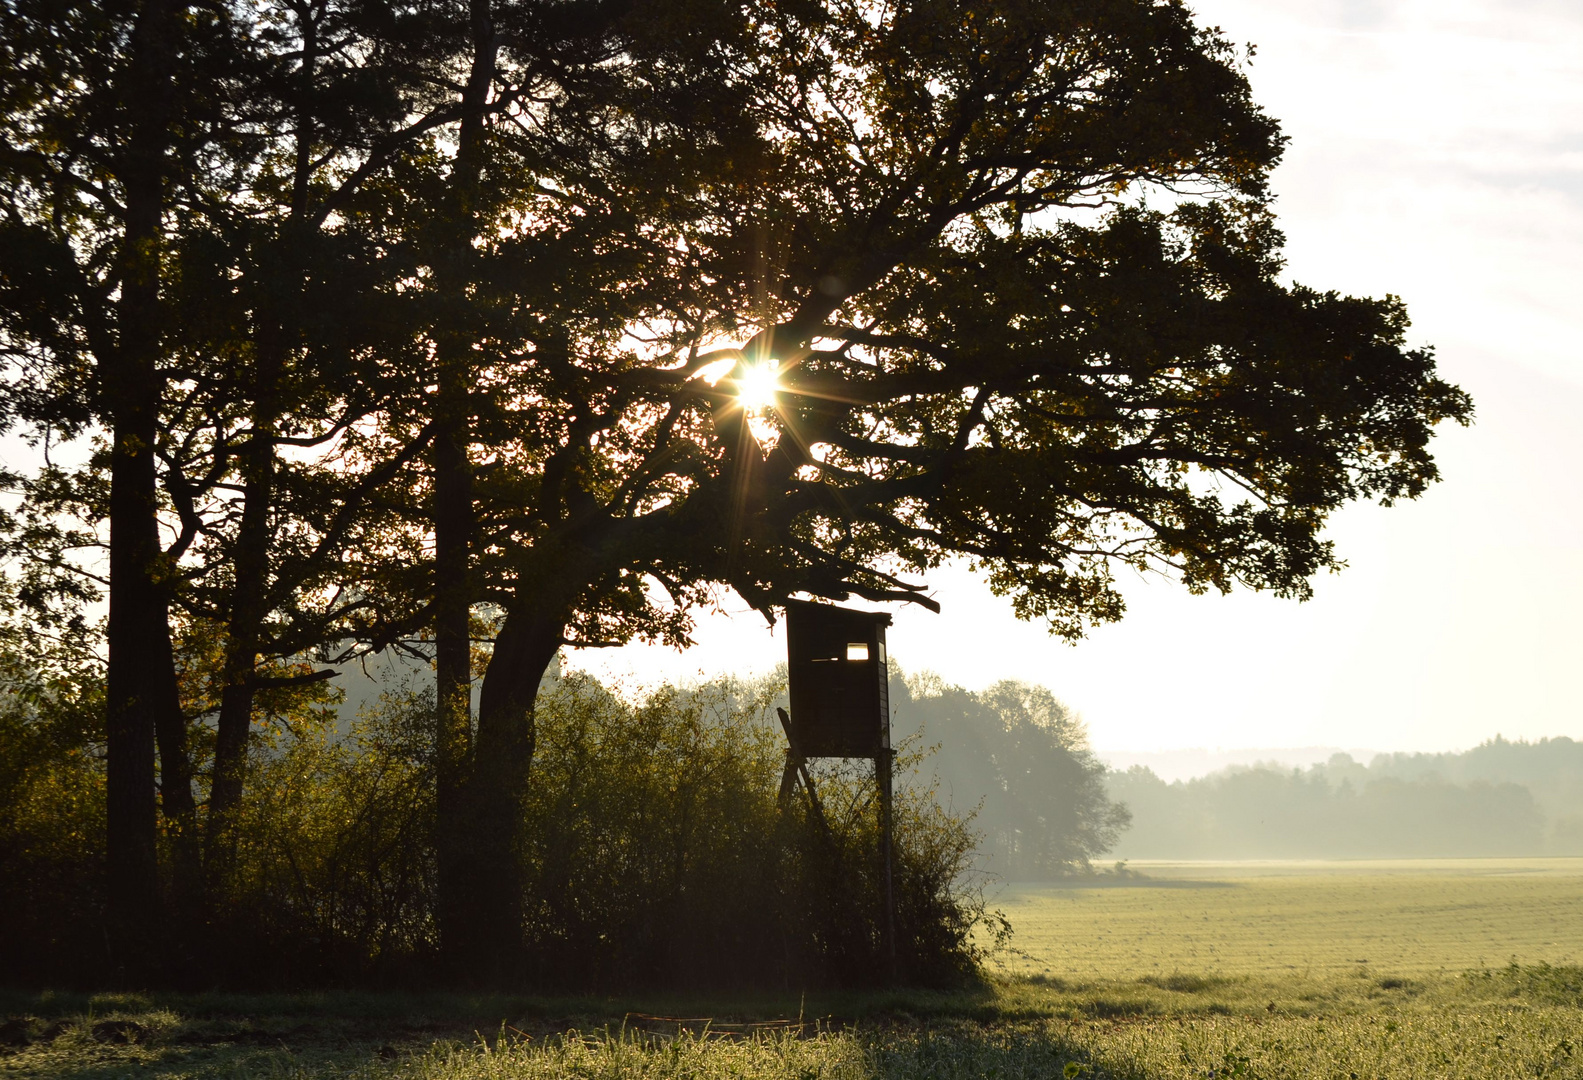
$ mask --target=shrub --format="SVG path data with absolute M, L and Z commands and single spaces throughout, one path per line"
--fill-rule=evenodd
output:
M 871 762 L 821 762 L 813 767 L 824 816 L 814 815 L 802 791 L 784 807 L 777 801 L 785 746 L 771 708 L 777 687 L 723 682 L 688 690 L 667 688 L 630 704 L 584 676 L 554 682 L 537 710 L 538 741 L 518 852 L 528 870 L 519 986 L 554 990 L 859 985 L 885 979 L 890 971 L 876 792 Z M 254 734 L 244 799 L 226 872 L 210 876 L 206 919 L 188 930 L 187 979 L 235 987 L 272 988 L 429 982 L 436 973 L 433 704 L 427 693 L 386 696 L 342 729 L 320 702 L 265 712 Z M 0 859 L 0 897 L 9 916 L 0 931 L 10 978 L 54 983 L 103 981 L 108 975 L 102 948 L 103 775 L 94 680 L 72 686 L 15 681 L 0 701 Z M 973 970 L 973 927 L 988 918 L 967 874 L 975 837 L 906 776 L 915 775 L 917 755 L 902 755 L 895 806 L 896 975 L 911 983 L 942 982 Z M 202 762 L 204 725 L 196 724 L 194 740 Z
M 434 787 L 431 754 L 433 717 L 432 695 L 388 695 L 339 734 L 325 715 L 278 722 L 257 733 L 238 828 L 235 860 L 211 919 L 209 951 L 215 974 L 231 984 L 288 986 L 331 982 L 402 981 L 420 977 L 433 947 L 434 856 L 431 839 L 434 817 Z
M 20 653 L 0 650 L 0 913 L 0 953 L 8 979 L 49 979 L 58 984 L 84 983 L 107 963 L 103 922 L 105 777 L 103 753 L 103 692 L 98 670 L 90 665 L 74 671 L 26 661 Z
M 686 692 L 667 687 L 635 707 L 626 705 L 588 678 L 563 679 L 538 708 L 539 741 L 524 846 L 534 882 L 524 922 L 536 980 L 588 987 L 850 984 L 875 981 L 888 973 L 877 798 L 869 763 L 819 766 L 815 782 L 825 814 L 821 822 L 801 796 L 782 809 L 776 801 L 785 752 L 771 712 L 772 690 L 721 683 Z M 937 981 L 971 969 L 971 928 L 986 916 L 977 894 L 963 886 L 974 840 L 963 823 L 941 811 L 928 794 L 901 784 L 896 801 L 894 873 L 898 974 L 912 981 Z

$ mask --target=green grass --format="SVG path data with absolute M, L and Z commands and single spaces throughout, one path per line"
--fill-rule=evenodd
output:
M 1015 928 L 1012 950 L 995 959 L 995 969 L 1005 974 L 1074 978 L 1121 978 L 1177 972 L 1222 975 L 1342 975 L 1359 968 L 1405 976 L 1519 962 L 1561 964 L 1583 963 L 1583 859 L 1401 861 L 1397 862 L 1193 864 L 1133 864 L 1148 877 L 1096 887 L 1013 886 L 998 901 Z
M 537 1077 L 784 1078 L 788 1080 L 951 1077 L 1269 1078 L 1583 1077 L 1583 1021 L 1577 1007 L 1538 1004 L 1517 998 L 1496 1003 L 1468 1001 L 1454 1008 L 1381 1010 L 1351 1015 L 1217 1015 L 1211 1012 L 1087 1019 L 1008 1020 L 989 1024 L 946 1018 L 926 1022 L 904 1015 L 797 1033 L 658 1029 L 662 1025 L 584 1025 L 562 1032 L 518 1032 L 507 1026 L 477 1034 L 407 1023 L 376 1027 L 277 1017 L 230 1026 L 195 1023 L 166 1008 L 125 1015 L 140 1026 L 126 1045 L 99 1042 L 88 1024 L 0 1059 L 0 1076 L 104 1080 L 123 1078 L 359 1078 L 363 1080 L 524 1080 Z
M 0 994 L 12 1048 L 0 1050 L 0 1079 L 287 1080 L 514 1080 L 621 1077 L 822 1080 L 932 1077 L 1258 1078 L 1583 1077 L 1583 941 L 1583 859 L 1515 863 L 1150 866 L 1148 878 L 1083 889 L 1016 888 L 1001 897 L 1018 936 L 983 984 L 950 992 L 545 998 L 448 994 L 144 995 Z

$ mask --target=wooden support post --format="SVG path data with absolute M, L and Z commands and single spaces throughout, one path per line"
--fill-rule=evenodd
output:
M 796 783 L 800 763 L 793 752 L 788 748 L 779 791 L 778 802 L 780 810 L 784 812 L 789 802 Z
M 893 873 L 893 768 L 894 750 L 885 746 L 876 757 L 876 778 L 879 786 L 881 826 L 880 844 L 883 867 L 886 948 L 888 955 L 890 982 L 897 982 L 896 918 Z
M 807 768 L 806 759 L 801 752 L 786 710 L 777 707 L 777 714 L 787 735 L 789 746 L 786 765 L 783 775 L 780 794 L 781 807 L 785 807 L 796 778 L 800 777 L 810 805 L 810 810 L 822 831 L 828 835 L 830 830 L 811 776 Z
M 790 745 L 781 787 L 781 807 L 788 805 L 799 775 L 809 796 L 811 808 L 832 840 L 806 764 L 810 757 L 873 760 L 879 799 L 879 866 L 869 865 L 880 873 L 884 913 L 868 912 L 882 937 L 881 946 L 893 984 L 899 979 L 894 858 L 893 752 L 890 743 L 889 672 L 884 633 L 892 618 L 886 613 L 857 611 L 820 603 L 786 599 L 788 685 L 791 707 L 797 714 L 796 730 L 784 708 L 777 711 Z

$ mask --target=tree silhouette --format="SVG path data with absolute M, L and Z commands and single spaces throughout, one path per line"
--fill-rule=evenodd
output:
M 1071 637 L 1123 610 L 1110 578 L 1116 563 L 1171 569 L 1192 590 L 1245 585 L 1299 598 L 1335 556 L 1319 533 L 1329 513 L 1350 499 L 1414 497 L 1437 477 L 1426 443 L 1436 421 L 1469 417 L 1468 398 L 1436 377 L 1430 353 L 1406 348 L 1403 306 L 1285 285 L 1265 181 L 1283 145 L 1275 124 L 1253 104 L 1230 47 L 1176 4 L 905 4 L 883 10 L 837 3 L 746 7 L 739 31 L 711 45 L 711 68 L 745 126 L 698 124 L 701 167 L 668 215 L 634 222 L 626 284 L 578 285 L 576 275 L 608 271 L 598 257 L 569 271 L 560 292 L 529 285 L 519 295 L 545 327 L 515 361 L 526 375 L 507 439 L 475 447 L 498 479 L 477 489 L 473 597 L 498 615 L 478 716 L 479 786 L 494 802 L 483 833 L 507 837 L 532 756 L 532 700 L 555 650 L 652 636 L 685 639 L 687 612 L 726 586 L 768 614 L 789 595 L 929 603 L 916 579 L 948 558 L 967 557 L 1019 612 Z M 606 175 L 566 175 L 527 220 L 555 221 L 554 206 L 619 220 L 630 196 Z M 607 294 L 621 292 L 620 333 L 576 316 L 562 298 Z M 752 414 L 738 394 L 767 365 L 777 381 L 773 405 Z M 535 242 L 529 227 L 499 246 Z
M 223 628 L 223 687 L 209 817 L 212 866 L 241 787 L 253 697 L 275 661 L 426 636 L 437 653 L 441 939 L 469 968 L 504 970 L 520 919 L 519 826 L 534 748 L 533 700 L 556 651 L 650 638 L 685 643 L 693 613 L 729 588 L 770 617 L 791 596 L 924 603 L 927 572 L 962 557 L 1021 614 L 1069 637 L 1123 612 L 1111 578 L 1117 564 L 1165 569 L 1192 590 L 1246 586 L 1301 598 L 1335 556 L 1321 529 L 1349 499 L 1415 497 L 1438 477 L 1427 443 L 1439 420 L 1468 421 L 1472 406 L 1407 339 L 1400 301 L 1350 298 L 1285 282 L 1266 181 L 1284 140 L 1254 102 L 1233 49 L 1174 1 L 758 2 L 482 0 L 293 0 L 247 9 L 147 0 L 139 5 L 6 5 L 0 317 L 10 366 L 1 420 L 110 436 L 111 452 L 89 464 L 79 505 L 109 518 L 111 874 L 123 927 L 156 908 L 153 732 L 160 734 L 165 815 L 189 836 L 197 819 L 168 629 L 172 605 Z M 467 708 L 474 645 L 486 653 L 476 728 Z

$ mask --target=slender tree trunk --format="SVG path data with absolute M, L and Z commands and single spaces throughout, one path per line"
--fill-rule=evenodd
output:
M 490 877 L 504 869 L 479 864 L 468 835 L 471 733 L 470 547 L 474 525 L 472 471 L 468 451 L 471 428 L 472 339 L 465 320 L 452 319 L 437 336 L 438 367 L 436 417 L 438 422 L 433 452 L 435 495 L 435 580 L 437 828 L 440 944 L 454 975 L 467 979 L 476 965 L 506 943 L 482 937 L 476 911 L 479 888 L 487 890 Z M 486 130 L 485 116 L 498 53 L 489 0 L 470 0 L 473 57 L 465 91 L 457 155 L 450 180 L 451 247 L 438 279 L 441 287 L 462 311 L 474 256 L 475 216 L 482 174 Z
M 218 717 L 207 834 L 206 866 L 211 893 L 222 886 L 230 866 L 234 842 L 234 816 L 242 801 L 246 754 L 255 690 L 253 683 L 259 656 L 260 632 L 266 612 L 269 578 L 270 514 L 273 503 L 275 472 L 275 452 L 266 433 L 273 431 L 273 418 L 262 408 L 254 413 L 254 439 L 243 452 L 243 505 L 234 558 L 234 581 L 227 629 L 220 713 Z
M 121 260 L 115 355 L 99 358 L 112 434 L 107 699 L 107 836 L 109 927 L 114 964 L 133 980 L 147 979 L 162 966 L 155 945 L 162 921 L 158 871 L 155 766 L 156 738 L 163 758 L 161 800 L 182 844 L 191 828 L 194 808 L 168 621 L 168 576 L 158 530 L 158 487 L 154 453 L 162 398 L 160 257 L 171 86 L 178 12 L 186 6 L 171 0 L 146 0 L 134 28 L 128 84 L 122 97 L 134 117 L 123 157 L 125 239 Z
M 272 517 L 276 502 L 277 450 L 273 440 L 281 416 L 280 383 L 285 372 L 301 294 L 306 246 L 302 223 L 308 210 L 317 130 L 315 84 L 320 37 L 318 16 L 312 9 L 297 8 L 302 45 L 295 104 L 296 138 L 292 196 L 283 243 L 276 237 L 275 284 L 263 293 L 273 297 L 279 288 L 283 302 L 278 310 L 266 306 L 259 314 L 258 362 L 253 381 L 252 439 L 242 453 L 243 503 L 235 550 L 235 575 L 227 623 L 222 695 L 217 725 L 205 858 L 211 918 L 233 866 L 236 846 L 235 817 L 243 801 L 247 751 L 256 687 L 254 682 L 264 640 L 264 623 L 270 612 Z
M 235 867 L 238 842 L 238 815 L 242 802 L 262 624 L 266 615 L 270 570 L 270 514 L 274 495 L 275 449 L 266 433 L 273 431 L 273 418 L 255 409 L 253 441 L 242 452 L 243 503 L 234 556 L 234 579 L 226 628 L 221 697 L 211 775 L 210 799 L 204 840 L 202 913 L 193 923 L 203 928 L 202 959 L 206 976 L 223 979 L 232 970 L 227 945 L 237 929 L 228 917 L 227 893 Z
M 115 430 L 111 470 L 107 709 L 107 835 L 109 924 L 114 965 L 133 978 L 145 976 L 152 968 L 150 932 L 159 919 L 155 758 L 155 712 L 163 705 L 147 674 L 170 660 L 168 638 L 161 649 L 162 625 L 156 628 L 150 615 L 158 615 L 163 601 L 156 578 L 159 550 L 149 495 L 154 475 L 152 453 L 141 449 L 152 436 L 152 428 L 129 403 L 124 403 Z
M 472 892 L 465 803 L 471 747 L 471 690 L 469 554 L 473 517 L 471 470 L 465 444 L 465 420 L 442 420 L 433 451 L 436 497 L 435 637 L 436 641 L 436 792 L 439 922 L 442 948 L 452 965 L 464 967 L 476 959 L 476 949 L 469 944 L 472 922 L 469 899 Z M 465 393 L 453 372 L 442 373 L 441 407 L 456 411 Z

